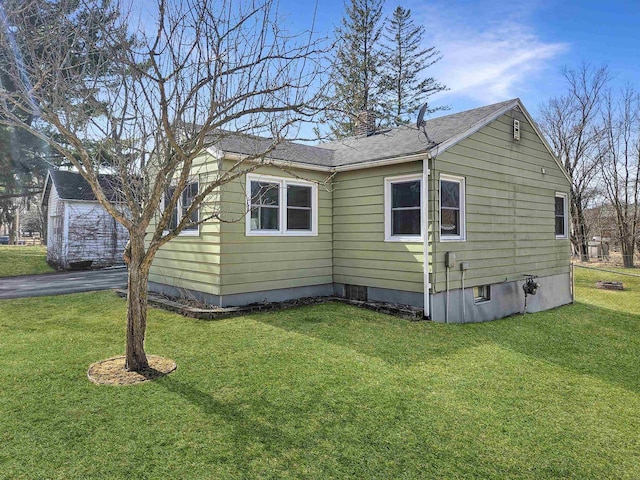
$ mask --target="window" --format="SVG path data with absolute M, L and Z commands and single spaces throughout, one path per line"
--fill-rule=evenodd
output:
M 445 175 L 440 175 L 440 241 L 465 240 L 465 188 L 464 178 Z
M 195 181 L 188 183 L 177 202 L 176 208 L 172 211 L 167 228 L 169 230 L 173 230 L 178 225 L 179 221 L 186 213 L 198 193 L 199 187 L 198 181 Z M 199 220 L 199 210 L 197 209 L 191 213 L 190 217 L 191 223 L 187 224 L 180 233 L 180 235 L 197 235 L 199 228 L 198 222 Z M 175 192 L 176 188 L 175 186 L 170 186 L 165 193 L 164 203 L 168 204 Z M 180 212 L 180 217 L 178 217 L 178 212 Z
M 568 225 L 567 202 L 567 194 L 561 193 L 555 193 L 555 232 L 556 238 L 560 239 L 564 239 L 568 238 L 567 231 L 568 233 Z
M 422 241 L 422 174 L 385 178 L 385 241 L 391 241 L 418 242 Z
M 480 286 L 473 287 L 474 295 L 474 302 L 475 304 L 487 302 L 491 300 L 491 290 L 490 285 L 484 285 Z
M 317 185 L 311 182 L 261 175 L 247 174 L 247 201 L 249 212 L 247 216 L 246 229 L 246 235 L 317 235 Z
M 254 181 L 256 182 L 251 182 L 251 210 L 250 214 L 251 230 L 275 231 L 279 231 L 279 184 L 275 183 Z

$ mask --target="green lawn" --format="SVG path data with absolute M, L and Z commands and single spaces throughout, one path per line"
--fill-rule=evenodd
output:
M 178 362 L 178 370 L 160 381 L 127 387 L 96 386 L 86 379 L 89 363 L 123 352 L 125 303 L 110 292 L 0 302 L 0 479 L 143 478 L 147 479 L 335 478 L 577 479 L 640 478 L 640 278 L 623 277 L 627 292 L 595 291 L 593 281 L 610 276 L 576 269 L 579 303 L 549 312 L 514 317 L 491 323 L 450 326 L 425 322 L 414 323 L 340 304 L 328 304 L 212 322 L 189 320 L 161 310 L 150 310 L 147 351 L 170 357 Z
M 53 272 L 55 270 L 46 263 L 46 247 L 36 246 L 0 246 L 0 277 L 37 274 Z

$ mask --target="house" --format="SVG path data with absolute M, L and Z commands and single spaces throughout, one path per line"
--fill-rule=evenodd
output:
M 58 268 L 65 269 L 81 267 L 109 266 L 124 263 L 122 254 L 129 237 L 128 231 L 113 219 L 98 202 L 89 185 L 80 174 L 68 171 L 50 170 L 45 181 L 41 204 L 47 207 L 47 261 Z M 100 175 L 99 180 L 110 200 L 116 200 L 115 179 L 109 175 Z
M 355 299 L 403 304 L 423 308 L 425 317 L 442 322 L 467 322 L 492 320 L 523 311 L 525 275 L 534 275 L 541 288 L 527 299 L 527 311 L 540 311 L 572 302 L 568 224 L 569 178 L 519 99 L 513 100 L 428 120 L 421 127 L 405 126 L 314 146 L 283 143 L 270 154 L 271 164 L 222 187 L 217 203 L 226 222 L 211 221 L 185 231 L 159 250 L 151 270 L 150 289 L 172 295 L 189 295 L 214 305 L 229 306 L 316 296 L 335 295 Z M 266 140 L 255 137 L 228 137 L 204 154 L 183 197 L 185 203 L 202 182 L 244 156 L 260 150 Z M 202 206 L 204 215 L 212 205 Z

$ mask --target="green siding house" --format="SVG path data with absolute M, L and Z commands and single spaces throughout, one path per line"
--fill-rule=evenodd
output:
M 213 209 L 226 221 L 211 220 L 187 230 L 158 252 L 151 271 L 150 289 L 172 295 L 191 296 L 215 305 L 228 306 L 279 301 L 312 296 L 335 296 L 423 307 L 425 317 L 438 322 L 473 322 L 500 318 L 524 310 L 524 275 L 535 275 L 541 288 L 527 299 L 527 311 L 540 311 L 572 302 L 568 229 L 569 179 L 520 101 L 516 99 L 429 120 L 420 127 L 404 126 L 314 146 L 284 143 L 270 153 L 270 164 L 224 186 L 211 204 L 201 206 L 201 215 L 209 215 Z M 243 156 L 258 151 L 264 138 L 230 137 L 202 155 L 192 189 L 212 175 L 229 168 Z

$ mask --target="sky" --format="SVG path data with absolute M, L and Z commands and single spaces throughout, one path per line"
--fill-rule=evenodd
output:
M 385 17 L 399 5 L 411 10 L 415 23 L 425 26 L 424 47 L 436 46 L 443 58 L 428 70 L 428 74 L 448 86 L 448 91 L 434 95 L 431 99 L 431 106 L 449 106 L 452 113 L 518 97 L 533 116 L 548 99 L 566 93 L 562 68 L 577 69 L 585 61 L 597 67 L 607 65 L 613 78 L 612 88 L 617 89 L 627 83 L 635 84 L 640 90 L 640 1 L 611 0 L 607 1 L 541 0 L 521 1 L 469 0 L 385 0 Z M 345 12 L 343 0 L 319 0 L 316 15 L 316 30 L 330 36 Z M 311 23 L 313 16 L 313 2 L 308 0 L 280 0 L 280 10 L 290 16 L 287 22 L 302 27 Z

